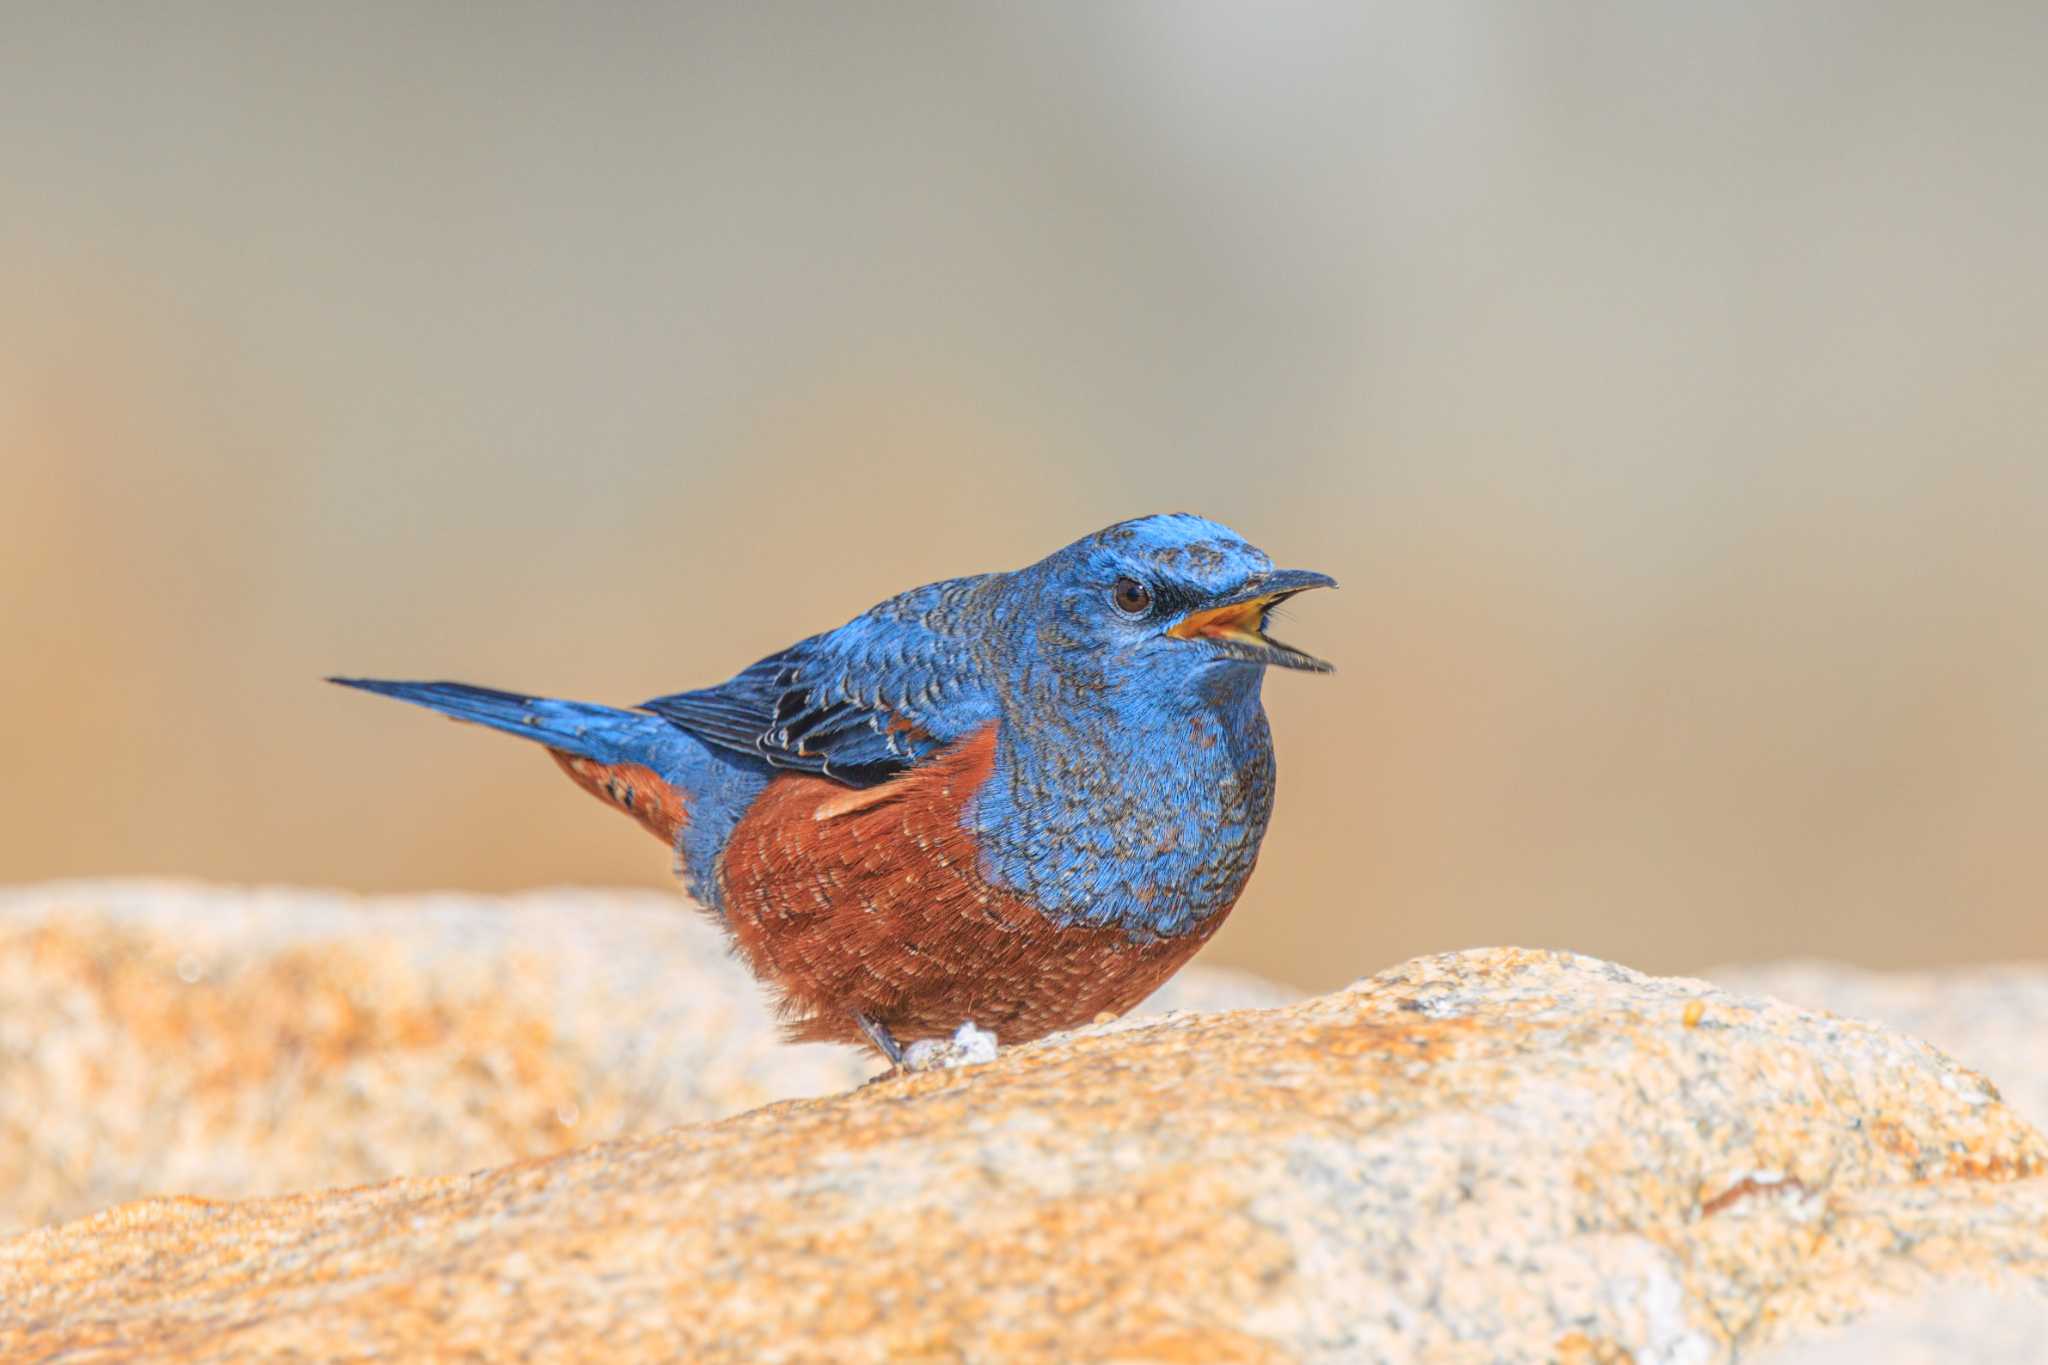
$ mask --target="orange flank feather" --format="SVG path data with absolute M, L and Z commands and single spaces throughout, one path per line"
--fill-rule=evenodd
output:
M 646 766 L 632 763 L 604 764 L 551 747 L 548 752 L 576 784 L 601 800 L 626 812 L 662 841 L 673 847 L 687 822 L 687 808 L 681 793 Z
M 1217 912 L 1188 934 L 1139 943 L 1117 926 L 1057 925 L 1032 905 L 984 881 L 962 811 L 993 770 L 996 729 L 992 725 L 925 764 L 876 787 L 855 791 L 807 772 L 778 774 L 741 819 L 725 851 L 720 874 L 729 928 L 756 975 L 776 986 L 791 1040 L 862 1042 L 855 1011 L 884 1023 L 900 1042 L 946 1035 L 969 1018 L 1011 1044 L 1132 1008 L 1175 972 L 1226 917 Z

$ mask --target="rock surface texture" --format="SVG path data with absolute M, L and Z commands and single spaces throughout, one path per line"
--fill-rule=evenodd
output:
M 2018 963 L 1910 972 L 1878 972 L 1830 962 L 1790 962 L 1723 968 L 1706 973 L 1715 984 L 1739 993 L 1762 994 L 1851 1017 L 1876 1021 L 1932 1043 L 1966 1065 L 1995 1079 L 2007 1104 L 2042 1129 L 2048 1130 L 2048 963 Z
M 1108 1024 L 1003 1053 L 992 1065 L 890 1079 L 830 1098 L 786 1102 L 718 1122 L 465 1175 L 232 1205 L 156 1199 L 0 1242 L 0 1358 L 197 1360 L 472 1352 L 510 1359 L 1322 1361 L 1562 1361 L 1684 1365 L 1735 1358 L 1947 1282 L 1991 1283 L 2024 1294 L 2048 1282 L 2048 1144 L 1977 1075 L 1894 1031 L 1560 953 L 1490 949 L 1418 960 L 1327 997 L 1270 1009 Z
M 880 1069 L 880 1060 L 847 1047 L 781 1044 L 761 990 L 726 952 L 719 932 L 681 897 L 650 892 L 549 891 L 510 897 L 440 895 L 367 898 L 305 890 L 246 890 L 159 883 L 103 881 L 0 890 L 0 1234 L 156 1193 L 227 1197 L 300 1192 L 411 1175 L 448 1174 L 728 1115 L 775 1100 L 847 1090 Z M 1240 973 L 1191 967 L 1140 1010 L 1215 1009 L 1278 1003 L 1294 994 Z
M 1996 1079 L 2006 1104 L 2038 1127 L 2048 1128 L 2048 964 L 2006 964 L 1912 972 L 1877 972 L 1835 963 L 1806 961 L 1723 968 L 1708 974 L 1717 985 L 1740 992 L 1767 994 L 1845 1015 L 1877 1021 L 1935 1044 L 1964 1064 Z M 1910 1302 L 1889 1307 L 1831 1339 L 1785 1346 L 1758 1358 L 1757 1365 L 2044 1365 L 2048 1360 L 2048 1294 L 1946 1285 Z
M 2041 1365 L 2048 1357 L 2048 1294 L 2011 1290 L 2002 1293 L 1967 1285 L 1946 1285 L 1909 1304 L 1885 1308 L 1837 1334 L 1778 1347 L 1755 1358 L 1755 1365 Z

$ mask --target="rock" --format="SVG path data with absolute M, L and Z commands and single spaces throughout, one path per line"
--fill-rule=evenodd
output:
M 842 1094 L 470 1174 L 268 1201 L 152 1200 L 0 1242 L 0 1357 L 121 1352 L 169 1361 L 477 1352 L 500 1358 L 697 1360 L 1565 1361 L 1697 1365 L 1787 1341 L 1949 1281 L 2048 1285 L 2048 1144 L 1971 1072 L 1897 1032 L 1556 953 L 1501 949 L 1422 958 L 1331 996 L 1273 1009 L 1112 1023 L 1003 1052 L 993 1064 L 902 1076 Z
M 2005 1102 L 2036 1125 L 2048 1129 L 2048 964 L 2006 964 L 1911 972 L 1879 972 L 1827 962 L 1788 962 L 1767 965 L 1723 968 L 1706 974 L 1715 983 L 1735 991 L 1768 994 L 1807 1007 L 1882 1023 L 1935 1044 L 1965 1064 L 1996 1079 Z
M 1756 1358 L 1755 1365 L 2040 1365 L 2048 1356 L 2048 1297 L 2016 1289 L 2001 1293 L 1972 1285 L 1945 1286 L 1909 1304 L 1883 1309 L 1839 1334 L 1770 1350 Z
M 1765 993 L 1846 1016 L 1877 1021 L 1934 1043 L 1964 1063 L 1996 1078 L 2005 1103 L 2038 1126 L 2048 1126 L 2048 964 L 2005 964 L 1912 972 L 1878 972 L 1838 963 L 1801 961 L 1716 969 L 1706 975 L 1732 990 Z M 2048 1297 L 2017 1290 L 2000 1293 L 1967 1286 L 1947 1286 L 1912 1301 L 1880 1311 L 1834 1338 L 1780 1348 L 1760 1358 L 1760 1365 L 2023 1365 L 2048 1361 Z
M 155 1193 L 235 1198 L 476 1169 L 603 1139 L 720 1117 L 779 1099 L 847 1090 L 880 1069 L 879 1060 L 847 1047 L 781 1044 L 761 990 L 726 952 L 718 931 L 679 897 L 654 893 L 551 891 L 511 897 L 440 895 L 364 899 L 333 893 L 120 882 L 0 890 L 0 1233 Z M 1295 994 L 1236 972 L 1190 967 L 1142 1008 L 1157 1010 L 1276 1004 Z

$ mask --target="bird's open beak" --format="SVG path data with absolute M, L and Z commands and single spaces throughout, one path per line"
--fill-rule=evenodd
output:
M 1232 601 L 1190 612 L 1166 631 L 1173 638 L 1206 641 L 1227 657 L 1309 671 L 1332 672 L 1334 665 L 1267 636 L 1264 630 L 1268 614 L 1275 605 L 1303 591 L 1337 585 L 1329 576 L 1305 570 L 1276 570 L 1248 584 L 1244 592 Z

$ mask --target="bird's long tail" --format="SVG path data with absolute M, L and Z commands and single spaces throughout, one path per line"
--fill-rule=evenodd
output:
M 649 747 L 671 728 L 654 716 L 596 704 L 543 698 L 453 682 L 421 682 L 335 677 L 330 682 L 411 702 L 455 718 L 491 727 L 576 755 L 608 761 L 646 761 Z
M 687 819 L 687 805 L 677 769 L 678 751 L 689 742 L 674 726 L 654 715 L 596 704 L 537 697 L 454 682 L 422 682 L 333 677 L 330 682 L 410 702 L 450 716 L 544 744 L 571 778 L 598 798 L 627 812 L 655 834 L 673 845 Z

